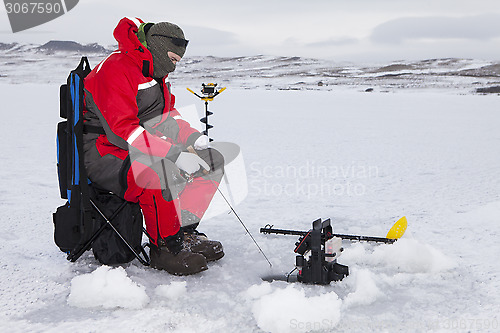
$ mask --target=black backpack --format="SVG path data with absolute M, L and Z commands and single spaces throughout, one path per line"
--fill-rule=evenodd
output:
M 145 265 L 149 265 L 149 259 L 142 245 L 143 219 L 139 204 L 128 202 L 114 194 L 110 192 L 92 185 L 88 178 L 85 170 L 83 148 L 83 135 L 85 128 L 83 122 L 84 88 L 84 79 L 91 71 L 87 57 L 82 57 L 79 65 L 70 73 L 66 83 L 60 87 L 60 116 L 66 120 L 59 122 L 57 128 L 57 167 L 61 199 L 68 200 L 65 204 L 59 207 L 53 215 L 55 244 L 63 251 L 68 254 L 67 260 L 75 261 L 86 251 L 92 247 L 94 255 L 101 263 L 109 265 L 126 263 L 136 258 Z M 144 258 L 140 256 L 141 252 Z

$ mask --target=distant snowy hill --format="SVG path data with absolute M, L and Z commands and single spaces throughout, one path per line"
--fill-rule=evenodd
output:
M 202 82 L 217 82 L 223 85 L 250 89 L 257 88 L 287 90 L 312 90 L 329 91 L 345 87 L 360 90 L 395 91 L 399 90 L 439 88 L 453 89 L 460 93 L 500 93 L 500 62 L 452 58 L 415 61 L 406 61 L 402 60 L 384 64 L 366 64 L 339 62 L 328 60 L 292 57 L 269 56 L 265 55 L 233 57 L 191 56 L 187 55 L 178 66 L 176 71 L 170 77 L 171 81 L 184 86 L 197 86 Z M 68 70 L 75 67 L 82 54 L 88 56 L 93 67 L 97 64 L 115 47 L 105 47 L 95 43 L 84 45 L 71 41 L 51 41 L 42 45 L 12 43 L 8 44 L 0 43 L 0 62 L 2 66 L 0 73 L 0 82 L 11 83 L 36 82 L 60 82 L 66 78 Z

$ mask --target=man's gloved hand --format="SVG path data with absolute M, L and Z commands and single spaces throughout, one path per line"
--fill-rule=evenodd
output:
M 209 146 L 209 139 L 207 135 L 201 135 L 194 143 L 194 149 L 199 150 L 207 149 Z
M 189 174 L 192 174 L 198 171 L 200 167 L 206 169 L 208 172 L 210 169 L 209 165 L 202 159 L 198 155 L 188 152 L 181 152 L 177 159 L 175 163 L 178 168 L 184 171 Z

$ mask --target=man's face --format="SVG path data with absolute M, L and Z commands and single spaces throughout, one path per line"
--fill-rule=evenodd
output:
M 181 57 L 175 53 L 169 51 L 168 50 L 167 55 L 174 65 L 176 65 L 181 59 Z

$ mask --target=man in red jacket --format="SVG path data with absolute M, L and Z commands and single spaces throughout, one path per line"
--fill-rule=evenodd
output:
M 94 129 L 84 135 L 85 163 L 89 178 L 93 183 L 122 197 L 127 201 L 138 202 L 142 208 L 147 230 L 152 242 L 151 257 L 151 266 L 178 275 L 193 274 L 207 269 L 207 261 L 220 259 L 224 254 L 221 243 L 210 241 L 195 229 L 207 208 L 223 175 L 223 158 L 217 151 L 208 147 L 208 138 L 191 127 L 181 116 L 174 106 L 175 98 L 171 93 L 167 78 L 184 54 L 188 43 L 182 30 L 176 25 L 168 22 L 146 23 L 136 18 L 123 18 L 114 30 L 114 35 L 120 47 L 100 63 L 85 79 L 85 104 L 84 119 L 86 128 Z

